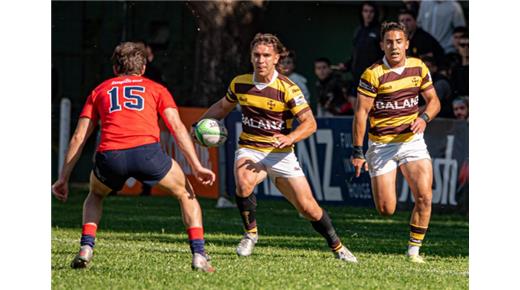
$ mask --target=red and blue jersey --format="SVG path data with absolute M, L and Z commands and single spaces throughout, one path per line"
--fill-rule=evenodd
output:
M 90 118 L 94 123 L 101 122 L 101 141 L 96 151 L 117 150 L 131 148 L 160 141 L 160 130 L 157 116 L 162 115 L 166 108 L 178 108 L 172 96 L 165 87 L 142 76 L 119 76 L 105 81 L 95 88 L 88 97 L 80 116 Z

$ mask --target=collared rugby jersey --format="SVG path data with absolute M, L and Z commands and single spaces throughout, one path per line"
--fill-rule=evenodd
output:
M 97 151 L 118 150 L 131 148 L 160 141 L 160 129 L 158 123 L 158 113 L 162 116 L 166 108 L 177 108 L 172 96 L 165 87 L 142 76 L 119 76 L 105 81 L 95 88 L 88 97 L 80 116 L 90 118 L 95 124 L 99 119 L 101 123 L 101 139 Z
M 280 74 L 275 71 L 272 81 L 268 84 L 255 84 L 253 78 L 253 74 L 246 74 L 235 77 L 232 81 L 225 96 L 228 101 L 234 103 L 238 102 L 242 110 L 242 126 L 243 130 L 239 138 L 239 147 L 243 147 L 266 152 L 292 152 L 294 145 L 286 148 L 275 148 L 273 145 L 276 140 L 272 136 L 277 133 L 286 135 L 290 133 L 292 128 L 294 118 L 310 110 L 310 108 L 303 94 L 298 86 L 286 77 Z
M 433 87 L 432 80 L 428 68 L 420 59 L 410 57 L 406 59 L 405 66 L 399 68 L 391 69 L 384 58 L 366 69 L 361 77 L 357 92 L 368 97 L 375 98 L 373 106 L 369 114 L 370 127 L 369 130 L 369 140 L 382 143 L 407 142 L 413 140 L 414 134 L 411 130 L 411 123 L 418 117 L 419 109 L 419 93 L 427 90 Z

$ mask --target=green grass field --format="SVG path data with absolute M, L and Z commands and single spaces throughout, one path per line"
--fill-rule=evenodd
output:
M 407 241 L 409 212 L 399 212 L 389 220 L 376 215 L 375 209 L 348 207 L 324 206 L 328 211 L 342 240 L 358 258 L 360 264 L 347 264 L 333 258 L 323 238 L 313 231 L 310 223 L 301 218 L 288 202 L 259 200 L 257 219 L 261 235 L 253 256 L 245 258 L 235 255 L 235 248 L 242 234 L 240 218 L 236 209 L 216 209 L 214 200 L 200 199 L 204 214 L 207 249 L 218 272 L 211 274 L 192 272 L 191 267 L 191 256 L 177 201 L 169 197 L 129 197 L 111 196 L 104 203 L 104 214 L 98 230 L 94 259 L 87 269 L 75 270 L 69 267 L 70 262 L 78 250 L 81 230 L 82 203 L 86 195 L 84 191 L 75 190 L 71 193 L 68 202 L 64 204 L 52 199 L 52 289 L 314 289 L 467 289 L 469 285 L 469 229 L 467 217 L 456 215 L 434 215 L 422 251 L 428 263 L 419 265 L 409 263 L 404 256 Z

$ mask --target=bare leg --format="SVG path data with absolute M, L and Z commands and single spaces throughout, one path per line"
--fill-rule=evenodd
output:
M 298 211 L 307 219 L 311 221 L 316 221 L 320 220 L 323 214 L 323 211 L 314 198 L 306 177 L 303 176 L 299 177 L 285 178 L 277 177 L 275 183 L 277 187 Z
M 385 174 L 372 177 L 371 180 L 373 195 L 375 206 L 378 212 L 383 216 L 391 216 L 395 212 L 396 206 L 396 175 L 397 171 L 394 170 Z
M 428 227 L 431 215 L 432 185 L 433 178 L 431 161 L 427 159 L 409 162 L 400 166 L 401 170 L 409 185 L 415 200 L 415 204 L 411 218 L 410 223 L 423 227 Z
M 92 223 L 98 225 L 102 215 L 103 205 L 103 201 L 106 196 L 111 192 L 111 189 L 99 181 L 97 177 L 91 171 L 90 178 L 89 193 L 83 204 L 83 224 Z
M 197 200 L 192 187 L 189 181 L 176 161 L 172 159 L 172 167 L 165 177 L 157 185 L 178 199 L 181 208 L 184 225 L 188 228 L 193 227 L 202 227 L 202 215 L 200 206 Z
M 406 163 L 400 166 L 401 170 L 409 185 L 415 199 L 415 203 L 410 222 L 410 237 L 408 245 L 408 255 L 412 261 L 422 263 L 423 259 L 419 255 L 419 250 L 426 233 L 429 223 L 431 215 L 432 183 L 433 178 L 431 161 L 428 159 L 424 159 Z

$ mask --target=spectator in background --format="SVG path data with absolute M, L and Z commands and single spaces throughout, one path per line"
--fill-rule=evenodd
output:
M 303 76 L 295 72 L 295 59 L 296 59 L 294 51 L 290 51 L 288 55 L 283 59 L 279 62 L 278 71 L 282 74 L 286 76 L 298 86 L 301 90 L 307 102 L 310 102 L 310 93 L 307 87 L 306 82 L 307 84 L 307 79 Z
M 454 96 L 458 96 L 469 95 L 469 38 L 467 34 L 465 34 L 459 39 L 458 44 L 458 54 L 459 52 L 461 62 L 453 67 L 450 74 L 452 87 Z
M 143 41 L 142 42 L 145 46 L 146 51 L 147 55 L 147 59 L 146 70 L 144 76 L 149 79 L 159 83 L 164 86 L 167 87 L 167 83 L 161 70 L 157 67 L 153 61 L 155 57 L 152 46 L 148 43 Z
M 406 28 L 408 35 L 409 42 L 409 46 L 407 50 L 407 55 L 421 58 L 425 56 L 430 56 L 435 58 L 435 62 L 442 63 L 444 58 L 444 51 L 439 43 L 432 35 L 425 31 L 421 28 L 417 26 L 416 15 L 413 11 L 404 9 L 399 12 L 398 18 L 399 22 L 403 24 Z
M 439 67 L 436 62 L 434 58 L 430 56 L 423 56 L 422 60 L 430 71 L 434 87 L 441 103 L 441 110 L 438 115 L 438 117 L 450 117 L 454 114 L 451 109 L 452 92 L 450 82 L 446 75 L 439 71 Z M 421 98 L 418 105 L 422 106 L 426 103 Z
M 411 11 L 415 14 L 413 15 L 418 15 L 419 10 L 421 1 L 411 0 L 404 0 L 402 1 L 406 9 Z
M 460 26 L 466 26 L 464 15 L 461 5 L 457 2 L 453 0 L 447 0 L 445 1 L 422 1 L 420 5 L 418 17 L 417 18 L 418 26 L 428 32 L 434 37 L 436 38 L 446 53 L 456 52 L 456 50 L 452 43 L 452 33 L 454 28 Z
M 456 66 L 461 64 L 462 62 L 462 58 L 460 54 L 459 53 L 459 42 L 462 37 L 469 34 L 468 32 L 468 28 L 466 27 L 460 26 L 454 28 L 452 34 L 452 44 L 457 49 L 453 52 L 446 54 L 445 58 L 446 64 L 446 69 L 448 70 L 448 74 L 451 73 L 452 69 Z
M 452 104 L 453 110 L 453 115 L 456 119 L 460 120 L 464 120 L 468 121 L 469 119 L 469 100 L 467 96 L 463 96 L 465 97 L 459 97 L 453 100 Z
M 383 52 L 380 46 L 380 33 L 379 12 L 375 3 L 369 2 L 362 2 L 360 14 L 360 20 L 361 24 L 355 30 L 353 38 L 353 46 L 351 58 L 344 63 L 339 63 L 338 65 L 341 70 L 351 72 L 354 85 L 348 95 L 357 95 L 356 91 L 355 91 L 361 75 L 364 71 L 367 68 L 375 62 L 383 57 Z
M 346 86 L 339 75 L 332 70 L 330 60 L 323 57 L 314 61 L 315 69 L 315 73 L 318 79 L 316 83 L 318 105 L 317 108 L 317 117 L 328 117 L 336 115 L 353 115 L 353 104 L 347 101 L 347 90 Z

